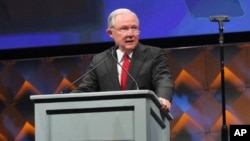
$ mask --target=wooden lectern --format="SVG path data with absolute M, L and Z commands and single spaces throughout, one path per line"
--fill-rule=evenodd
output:
M 33 95 L 29 98 L 35 103 L 35 137 L 36 141 L 170 141 L 170 125 L 169 123 L 172 118 L 171 113 L 163 113 L 159 111 L 160 103 L 156 95 L 152 91 L 146 90 L 130 90 L 128 91 L 114 91 L 102 92 L 80 93 L 59 94 L 43 95 Z

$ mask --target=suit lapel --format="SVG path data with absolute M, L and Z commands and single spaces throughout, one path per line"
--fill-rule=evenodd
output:
M 118 77 L 117 67 L 117 63 L 116 62 L 110 53 L 110 57 L 108 61 L 107 60 L 105 64 L 106 68 L 108 74 L 109 73 L 108 75 L 110 76 L 110 80 L 112 81 L 108 82 L 102 82 L 105 83 L 112 83 L 113 89 L 116 90 L 120 90 L 120 85 Z M 118 58 L 115 56 L 117 56 L 115 52 L 114 53 L 115 58 Z
M 144 52 L 143 53 L 143 49 L 142 45 L 139 44 L 136 48 L 133 53 L 131 62 L 129 70 L 129 72 L 132 76 L 135 80 L 142 67 L 144 63 L 146 58 Z M 134 81 L 129 77 L 128 76 L 127 85 L 127 89 L 136 89 L 136 86 Z

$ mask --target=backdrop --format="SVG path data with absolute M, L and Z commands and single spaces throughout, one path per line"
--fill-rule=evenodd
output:
M 171 141 L 220 141 L 220 132 L 222 124 L 220 70 L 220 58 L 219 47 L 215 45 L 208 46 L 204 46 L 182 47 L 181 48 L 165 49 L 169 59 L 170 67 L 175 84 L 175 93 L 173 101 L 173 108 L 171 112 L 175 118 L 171 123 Z M 0 141 L 9 141 L 13 140 L 20 141 L 34 141 L 35 132 L 34 117 L 34 105 L 29 98 L 32 95 L 37 95 L 58 94 L 64 88 L 68 86 L 85 72 L 89 64 L 90 60 L 94 54 L 87 55 L 54 57 L 17 60 L 8 60 L 0 62 Z M 225 45 L 225 74 L 226 110 L 226 117 L 228 128 L 230 124 L 249 124 L 250 122 L 248 111 L 249 107 L 250 97 L 249 89 L 250 83 L 250 56 L 250 43 L 242 43 L 240 44 L 229 44 Z

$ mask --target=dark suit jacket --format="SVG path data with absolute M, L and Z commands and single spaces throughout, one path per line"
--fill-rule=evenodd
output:
M 174 89 L 174 85 L 171 76 L 167 60 L 166 54 L 163 49 L 155 47 L 144 45 L 139 43 L 133 53 L 130 65 L 129 72 L 134 79 L 137 83 L 140 90 L 144 89 L 153 91 L 160 97 L 162 97 L 172 101 L 172 97 Z M 102 62 L 99 66 L 89 73 L 83 79 L 81 84 L 74 90 L 71 92 L 82 92 L 105 91 L 111 91 L 120 90 L 120 86 L 118 77 L 117 66 L 117 57 L 115 49 L 114 51 L 115 46 L 105 51 L 94 56 L 90 64 L 89 70 L 97 65 Z M 128 76 L 127 85 L 127 89 L 130 90 L 137 89 L 134 81 Z M 113 56 L 111 55 L 113 51 Z

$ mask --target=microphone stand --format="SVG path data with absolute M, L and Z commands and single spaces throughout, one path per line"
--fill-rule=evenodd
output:
M 226 110 L 225 91 L 224 74 L 224 38 L 223 36 L 224 26 L 223 22 L 228 22 L 230 18 L 227 16 L 210 16 L 210 21 L 214 22 L 218 22 L 219 26 L 219 35 L 220 53 L 221 71 L 221 86 L 222 104 L 222 120 L 221 137 L 222 141 L 228 141 L 228 129 L 226 123 Z

